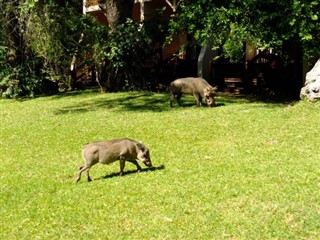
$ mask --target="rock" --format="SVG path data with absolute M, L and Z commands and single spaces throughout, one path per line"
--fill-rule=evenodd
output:
M 304 87 L 301 88 L 300 94 L 300 98 L 303 99 L 307 99 L 310 101 L 315 101 L 319 99 L 320 99 L 320 59 L 319 59 L 314 66 L 306 75 L 306 81 Z

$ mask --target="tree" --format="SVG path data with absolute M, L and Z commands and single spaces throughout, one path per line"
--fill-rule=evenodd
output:
M 121 73 L 121 68 L 124 64 L 121 57 L 126 55 L 127 47 L 120 43 L 127 42 L 128 38 L 128 34 L 125 33 L 126 28 L 122 28 L 125 26 L 127 19 L 131 18 L 134 1 L 132 0 L 128 1 L 124 0 L 111 0 L 106 2 L 106 11 L 108 22 L 108 34 L 102 30 L 103 35 L 97 38 L 98 42 L 97 41 L 95 55 L 100 57 L 96 58 L 96 69 L 97 67 L 99 85 L 101 86 L 103 91 L 108 92 L 117 91 L 124 82 L 124 77 Z M 123 36 L 127 36 L 127 38 L 123 38 Z
M 267 0 L 220 0 L 216 1 L 210 0 L 199 0 L 195 1 L 187 0 L 182 0 L 178 5 L 176 15 L 172 19 L 170 25 L 172 34 L 182 30 L 194 36 L 196 43 L 203 46 L 210 45 L 214 48 L 219 48 L 223 49 L 223 54 L 227 57 L 238 59 L 243 56 L 242 47 L 242 42 L 247 42 L 254 46 L 262 48 L 268 48 L 281 49 L 284 44 L 289 41 L 293 43 L 300 48 L 306 56 L 310 57 L 315 55 L 319 55 L 320 29 L 320 2 L 317 0 L 287 0 L 283 1 Z
M 89 30 L 86 20 L 82 14 L 82 7 L 81 2 L 75 0 L 61 1 L 52 1 L 54 0 L 44 1 L 27 0 L 20 6 L 21 10 L 21 17 L 20 22 L 24 24 L 25 26 L 24 34 L 26 39 L 26 43 L 41 60 L 42 64 L 41 69 L 45 76 L 45 77 L 54 82 L 58 82 L 61 88 L 73 89 L 73 79 L 71 79 L 70 70 L 70 65 L 75 54 L 80 54 L 79 52 L 85 51 L 85 42 L 80 41 L 82 34 Z
M 302 63 L 304 59 L 311 59 L 315 56 L 320 56 L 320 51 L 318 46 L 320 41 L 320 2 L 317 0 L 286 0 L 282 1 L 270 0 L 200 0 L 193 1 L 188 0 L 181 0 L 178 5 L 176 14 L 170 22 L 171 36 L 181 31 L 193 36 L 195 44 L 202 46 L 212 46 L 213 50 L 218 48 L 221 56 L 232 61 L 243 61 L 245 53 L 243 44 L 247 43 L 253 47 L 262 50 L 271 49 L 275 52 L 280 54 L 280 60 L 278 56 L 276 62 L 281 63 L 276 77 L 265 74 L 266 85 L 275 94 L 281 96 L 298 97 L 303 81 L 302 76 L 303 74 Z M 245 79 L 248 86 L 250 86 L 250 79 Z
M 145 88 L 152 83 L 147 83 L 150 79 L 146 80 L 143 72 L 144 66 L 156 64 L 158 54 L 157 50 L 164 40 L 163 33 L 164 29 L 159 16 L 156 16 L 152 19 L 143 23 L 143 25 L 139 22 L 132 21 L 132 9 L 134 1 L 118 0 L 106 1 L 107 10 L 108 28 L 101 26 L 96 33 L 96 40 L 94 46 L 93 56 L 98 74 L 99 84 L 105 92 L 112 92 L 124 89 L 138 89 Z
M 101 26 L 94 17 L 82 14 L 82 1 L 74 0 L 61 1 L 51 0 L 20 0 L 0 1 L 1 9 L 5 9 L 0 15 L 1 26 L 0 47 L 0 59 L 2 67 L 0 71 L 0 95 L 11 97 L 22 95 L 31 95 L 50 91 L 52 83 L 65 90 L 73 89 L 76 78 L 74 66 L 95 66 L 98 73 L 99 82 L 105 91 L 116 91 L 124 88 L 129 89 L 145 87 L 147 82 L 143 79 L 143 67 L 149 64 L 158 53 L 154 50 L 154 46 L 161 46 L 163 28 L 159 20 L 147 22 L 142 26 L 139 22 L 135 22 L 131 19 L 134 0 L 106 0 L 107 14 L 109 26 Z M 49 88 L 44 87 L 49 84 Z
M 109 0 L 107 1 L 106 2 L 106 11 L 108 22 L 108 24 L 110 28 L 110 32 L 114 32 L 119 24 L 121 24 L 125 23 L 127 18 L 131 18 L 132 14 L 132 10 L 134 2 L 134 0 Z
M 3 8 L 3 12 L 0 16 L 2 25 L 1 31 L 2 35 L 0 41 L 0 61 L 1 65 L 0 74 L 0 95 L 10 97 L 15 97 L 21 95 L 32 95 L 39 85 L 39 81 L 35 76 L 35 67 L 38 63 L 36 58 L 34 58 L 33 54 L 26 44 L 25 37 L 23 33 L 24 28 L 24 24 L 20 22 L 20 1 L 6 1 L 8 2 L 1 1 L 0 4 L 2 10 Z
M 24 0 L 20 1 L 1 1 L 1 9 L 6 9 L 0 16 L 3 23 L 1 31 L 2 32 L 0 58 L 3 67 L 0 71 L 0 94 L 5 96 L 12 97 L 20 95 L 33 95 L 37 93 L 50 91 L 58 84 L 62 87 L 67 87 L 70 83 L 70 63 L 74 52 L 79 51 L 79 39 L 82 31 L 86 30 L 84 21 L 82 16 L 82 4 L 75 0 L 63 1 Z

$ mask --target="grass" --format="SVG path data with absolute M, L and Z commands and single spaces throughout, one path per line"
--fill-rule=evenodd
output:
M 303 102 L 278 103 L 255 101 L 244 98 L 221 95 L 217 97 L 218 108 L 197 108 L 192 97 L 183 98 L 185 107 L 169 108 L 167 94 L 138 92 L 107 94 L 100 94 L 91 90 L 29 100 L 0 100 L 1 114 L 1 165 L 0 169 L 1 197 L 1 220 L 0 239 L 240 239 L 320 239 L 320 136 L 319 132 L 320 104 Z M 91 173 L 94 182 L 88 183 L 83 175 L 80 183 L 75 184 L 77 169 L 82 165 L 81 148 L 84 143 L 127 136 L 142 141 L 150 148 L 154 169 L 136 172 L 133 164 L 127 163 L 124 177 L 118 177 L 119 164 L 93 166 Z

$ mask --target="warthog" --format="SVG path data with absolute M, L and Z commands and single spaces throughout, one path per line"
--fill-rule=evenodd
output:
M 83 146 L 82 155 L 85 161 L 85 165 L 81 166 L 78 172 L 76 182 L 80 180 L 82 171 L 86 171 L 87 175 L 87 180 L 91 181 L 89 174 L 89 169 L 98 162 L 104 164 L 109 164 L 118 160 L 120 161 L 120 175 L 123 175 L 123 171 L 125 166 L 125 161 L 130 162 L 137 166 L 138 171 L 142 170 L 136 160 L 137 159 L 143 162 L 147 167 L 152 167 L 149 150 L 143 143 L 130 139 L 126 138 L 121 139 L 116 139 L 98 142 L 89 143 Z
M 202 104 L 202 100 L 204 97 L 209 107 L 215 106 L 215 99 L 214 101 L 215 92 L 217 89 L 216 87 L 212 87 L 207 81 L 202 78 L 199 78 L 189 77 L 187 78 L 183 78 L 177 79 L 172 82 L 169 87 L 170 91 L 170 105 L 172 108 L 174 99 L 176 99 L 179 105 L 180 106 L 181 106 L 180 99 L 183 93 L 187 94 L 191 94 L 195 97 L 197 105 L 197 106 L 201 106 Z

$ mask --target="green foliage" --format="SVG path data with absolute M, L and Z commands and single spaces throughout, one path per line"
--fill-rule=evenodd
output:
M 5 44 L 1 41 L 0 44 L 0 65 L 2 66 L 0 70 L 0 97 L 3 93 L 3 91 L 5 91 L 7 87 L 6 88 L 6 84 L 2 83 L 4 82 L 6 77 L 11 74 L 10 73 L 9 70 L 10 68 L 7 62 L 6 61 L 6 56 L 7 48 Z M 0 36 L 4 36 L 5 35 L 1 35 L 0 33 Z
M 216 101 L 224 106 L 195 108 L 193 96 L 183 98 L 186 107 L 169 109 L 168 95 L 142 92 L 99 94 L 94 91 L 75 92 L 23 101 L 0 99 L 1 117 L 0 159 L 1 163 L 0 172 L 1 239 L 306 239 L 315 240 L 320 238 L 319 228 L 320 190 L 319 186 L 320 166 L 319 158 L 320 140 L 319 129 L 320 103 L 297 102 L 280 104 L 253 101 L 249 99 L 218 96 Z M 128 137 L 143 141 L 151 149 L 151 157 L 156 170 L 137 173 L 133 164 L 127 163 L 124 176 L 119 178 L 119 163 L 94 166 L 91 171 L 93 182 L 87 183 L 84 176 L 79 184 L 75 184 L 76 174 L 83 161 L 81 154 L 82 145 L 88 142 L 118 137 Z
M 177 29 L 179 31 L 183 30 L 194 37 L 196 43 L 202 46 L 209 45 L 213 46 L 214 49 L 223 49 L 225 57 L 230 57 L 234 59 L 238 59 L 242 57 L 243 53 L 242 50 L 243 42 L 251 41 L 253 37 L 249 33 L 249 27 L 247 21 L 247 17 L 246 2 L 241 2 L 229 1 L 228 3 L 224 1 L 182 1 L 178 6 L 176 14 L 170 23 L 171 34 L 175 33 Z
M 146 88 L 146 85 L 152 84 L 155 79 L 147 79 L 148 83 L 141 81 L 142 76 L 143 78 L 145 68 L 149 65 L 152 67 L 156 66 L 159 62 L 160 58 L 157 54 L 161 45 L 164 40 L 163 33 L 163 27 L 161 23 L 154 21 L 145 22 L 143 25 L 141 23 L 135 22 L 131 19 L 127 19 L 126 23 L 118 24 L 115 30 L 111 35 L 108 28 L 104 27 L 97 28 L 96 33 L 96 39 L 93 51 L 94 51 L 94 59 L 96 65 L 101 65 L 101 63 L 106 63 L 108 74 L 107 79 L 113 78 L 113 81 L 118 81 L 118 88 L 129 90 Z M 102 68 L 105 66 L 99 66 Z M 108 89 L 112 91 L 114 89 Z
M 43 87 L 43 81 L 57 82 L 62 90 L 72 88 L 74 80 L 71 76 L 70 64 L 76 55 L 79 66 L 94 65 L 107 85 L 114 84 L 119 89 L 133 89 L 148 88 L 156 79 L 155 70 L 159 64 L 161 48 L 167 28 L 166 24 L 162 23 L 159 16 L 145 23 L 141 26 L 130 19 L 116 27 L 116 31 L 111 31 L 107 27 L 99 25 L 94 18 L 82 15 L 82 1 L 73 0 L 63 1 L 54 1 L 25 0 L 21 1 L 0 1 L 0 7 L 5 10 L 0 13 L 0 59 L 2 68 L 0 70 L 0 94 L 12 97 L 21 94 L 31 96 L 39 92 L 46 91 Z M 302 49 L 305 55 L 311 57 L 319 54 L 320 30 L 320 1 L 296 0 L 277 1 L 271 0 L 233 0 L 229 1 L 183 0 L 177 4 L 177 10 L 170 24 L 168 42 L 173 35 L 182 31 L 194 37 L 195 43 L 202 46 L 211 45 L 215 49 L 222 49 L 222 54 L 232 60 L 240 60 L 244 54 L 242 45 L 245 41 L 258 48 L 272 48 L 280 51 L 283 45 L 290 41 L 298 49 Z
M 25 95 L 32 96 L 37 93 L 45 92 L 55 90 L 45 87 L 48 83 L 54 85 L 59 84 L 61 89 L 65 89 L 70 86 L 70 64 L 72 59 L 75 54 L 80 54 L 86 50 L 85 42 L 80 42 L 81 34 L 86 32 L 89 28 L 88 24 L 89 20 L 82 15 L 82 2 L 70 0 L 68 1 L 48 1 L 26 0 L 17 2 L 15 1 L 1 2 L 2 9 L 7 9 L 4 13 L 0 15 L 0 19 L 3 24 L 1 28 L 1 40 L 0 60 L 3 67 L 0 72 L 1 95 L 8 97 L 15 97 L 19 95 Z
M 16 2 L 0 3 L 4 7 L 11 10 L 0 15 L 1 22 L 5 23 L 1 29 L 1 52 L 4 69 L 0 70 L 1 91 L 2 95 L 13 97 L 20 94 L 33 95 L 37 92 L 46 91 L 41 86 L 43 81 L 59 84 L 60 90 L 72 89 L 75 78 L 70 69 L 71 62 L 76 58 L 76 66 L 80 67 L 87 66 L 94 66 L 99 73 L 102 80 L 113 84 L 119 89 L 123 87 L 129 89 L 144 88 L 154 82 L 154 78 L 145 73 L 145 66 L 157 66 L 159 59 L 159 47 L 162 43 L 163 39 L 162 35 L 163 31 L 162 24 L 158 16 L 150 21 L 146 22 L 141 26 L 130 19 L 125 23 L 116 26 L 116 30 L 111 35 L 108 27 L 100 25 L 93 16 L 82 14 L 82 2 L 74 0 L 62 1 L 52 1 L 25 0 Z M 14 58 L 14 65 L 10 64 L 7 56 L 11 54 Z M 19 40 L 11 42 L 11 46 L 7 46 L 10 38 Z M 24 79 L 21 72 L 26 71 L 25 76 L 31 76 Z M 9 24 L 13 19 L 17 24 Z
M 17 97 L 22 95 L 26 95 L 33 96 L 38 89 L 39 91 L 40 81 L 36 74 L 38 63 L 38 59 L 34 57 L 31 51 L 26 46 L 23 39 L 23 30 L 22 26 L 19 22 L 20 15 L 18 9 L 18 3 L 11 1 L 5 3 L 1 2 L 1 7 L 6 10 L 0 15 L 0 20 L 2 28 L 0 30 L 0 63 L 1 67 L 0 72 L 0 97 Z
M 36 92 L 40 89 L 41 83 L 37 77 L 24 68 L 25 66 L 21 65 L 14 69 L 13 68 L 11 72 L 8 72 L 9 67 L 5 69 L 7 70 L 7 72 L 3 71 L 0 76 L 2 80 L 0 82 L 0 89 L 4 92 L 1 92 L 2 97 L 11 98 L 15 98 L 21 96 L 26 96 L 33 97 Z
M 64 2 L 50 1 L 44 3 L 37 1 L 26 1 L 21 7 L 22 16 L 21 19 L 25 27 L 24 33 L 26 38 L 26 43 L 35 53 L 39 57 L 43 59 L 42 72 L 47 74 L 50 80 L 60 83 L 61 86 L 68 87 L 70 75 L 70 64 L 73 56 L 84 48 L 81 44 L 81 34 L 86 32 L 84 21 L 85 21 L 81 11 L 81 2 L 72 0 Z
M 170 23 L 172 34 L 182 30 L 194 36 L 197 44 L 203 45 L 211 45 L 215 48 L 224 49 L 223 55 L 232 59 L 239 59 L 244 53 L 241 54 L 242 43 L 247 42 L 256 47 L 280 49 L 286 41 L 291 41 L 302 47 L 306 56 L 319 55 L 319 49 L 317 46 L 320 40 L 320 20 L 319 15 L 320 9 L 320 5 L 319 1 L 298 0 L 291 1 L 257 0 L 249 0 L 241 1 L 237 0 L 227 1 L 208 1 L 198 0 L 196 1 L 181 1 L 178 6 L 177 13 Z

